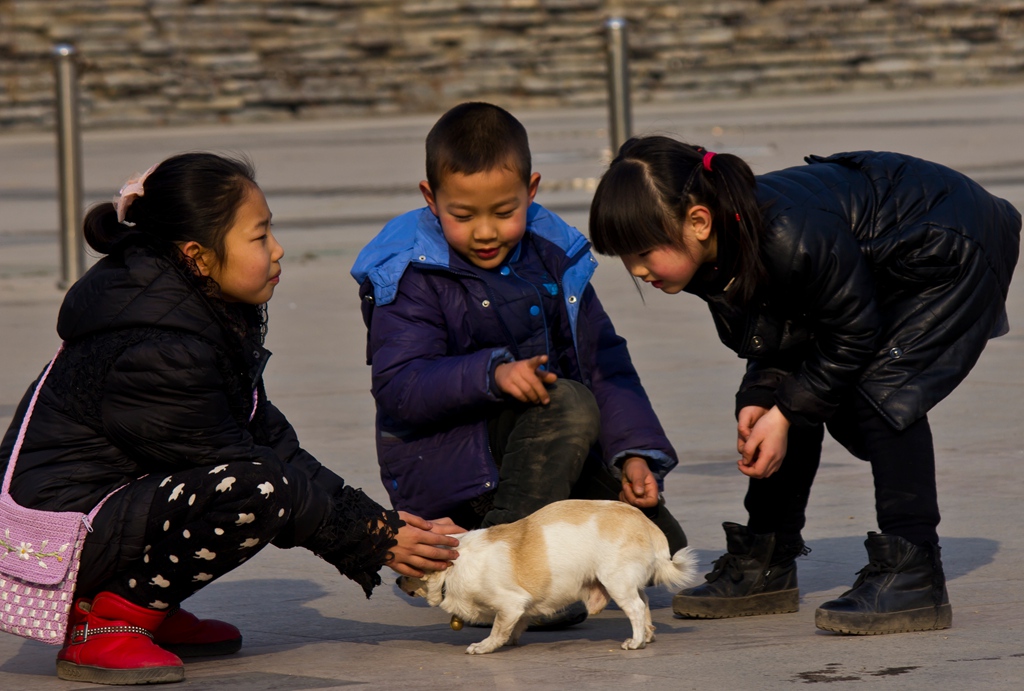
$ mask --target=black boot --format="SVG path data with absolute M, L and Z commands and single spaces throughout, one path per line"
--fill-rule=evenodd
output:
M 839 633 L 867 635 L 945 629 L 952 625 L 952 611 L 948 599 L 938 546 L 927 543 L 919 547 L 898 536 L 869 532 L 865 543 L 870 563 L 860 571 L 853 587 L 837 599 L 825 603 L 816 610 L 815 623 L 818 628 Z
M 727 539 L 727 553 L 715 561 L 711 573 L 707 574 L 705 584 L 680 591 L 673 599 L 673 610 L 679 616 L 689 618 L 723 618 L 791 612 L 798 611 L 799 603 L 795 558 L 807 552 L 802 541 L 777 546 L 775 533 L 752 534 L 746 526 L 728 522 L 723 524 Z

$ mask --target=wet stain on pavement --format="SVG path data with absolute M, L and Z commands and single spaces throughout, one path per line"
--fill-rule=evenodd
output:
M 842 670 L 842 663 L 827 663 L 823 669 L 797 673 L 792 681 L 804 683 L 828 683 L 848 681 L 862 681 L 865 676 L 874 677 L 892 677 L 908 673 L 918 668 L 918 666 L 891 667 L 874 670 L 861 670 L 853 673 Z
M 841 671 L 841 663 L 827 663 L 824 669 L 799 673 L 795 676 L 794 681 L 800 681 L 804 683 L 828 683 L 840 681 L 859 681 L 862 677 L 845 675 Z
M 918 668 L 917 666 L 907 666 L 903 667 L 891 667 L 867 673 L 871 676 L 881 677 L 886 676 L 896 676 L 910 672 Z

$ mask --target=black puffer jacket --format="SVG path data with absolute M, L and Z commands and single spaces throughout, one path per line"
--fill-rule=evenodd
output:
M 704 267 L 687 289 L 708 301 L 722 341 L 749 362 L 737 399 L 737 411 L 746 405 L 778 406 L 794 424 L 813 424 L 827 420 L 854 385 L 897 430 L 904 428 L 928 412 L 967 376 L 989 339 L 1007 332 L 1005 301 L 1019 249 L 1021 217 L 1011 204 L 990 194 L 963 175 L 941 165 L 893 153 L 858 152 L 808 158 L 808 165 L 757 176 L 757 197 L 764 210 L 766 225 L 761 254 L 770 278 L 746 307 L 737 307 L 728 300 L 728 276 L 714 267 Z
M 23 506 L 46 510 L 87 512 L 110 491 L 143 475 L 168 473 L 184 468 L 252 460 L 279 466 L 291 493 L 292 518 L 273 543 L 284 548 L 316 541 L 316 534 L 342 502 L 345 511 L 363 513 L 350 542 L 364 540 L 369 516 L 381 517 L 384 510 L 304 451 L 287 419 L 266 399 L 261 376 L 270 352 L 228 326 L 230 314 L 205 297 L 200 285 L 181 268 L 150 250 L 134 246 L 121 257 L 106 256 L 69 290 L 60 312 L 57 331 L 66 344 L 42 390 L 30 423 L 11 485 L 11 495 Z M 140 556 L 153 483 L 133 483 L 117 494 L 116 515 L 98 525 L 88 543 L 104 547 L 96 559 L 114 571 Z M 0 462 L 5 468 L 34 384 L 23 399 L 0 449 Z M 251 423 L 254 387 L 258 392 L 258 405 Z M 344 532 L 344 526 L 330 526 L 333 533 Z

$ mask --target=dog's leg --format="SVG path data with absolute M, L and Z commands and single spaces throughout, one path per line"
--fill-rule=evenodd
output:
M 510 640 L 519 621 L 525 618 L 521 610 L 516 612 L 500 611 L 496 613 L 494 623 L 490 634 L 486 639 L 468 646 L 467 653 L 472 654 L 483 654 L 492 652 L 501 647 Z
M 600 613 L 607 605 L 610 599 L 608 592 L 600 581 L 595 581 L 589 587 L 589 591 L 584 601 L 588 611 L 588 614 L 593 615 Z
M 651 620 L 645 592 L 642 600 L 640 590 L 634 586 L 613 589 L 606 584 L 611 596 L 628 617 L 632 626 L 632 638 L 626 639 L 621 647 L 627 650 L 632 650 L 644 648 L 648 641 L 648 624 Z
M 508 643 L 510 645 L 518 645 L 521 634 L 528 628 L 530 617 L 524 616 L 520 617 L 513 630 Z
M 646 632 L 645 643 L 649 644 L 655 641 L 655 627 L 652 621 L 649 603 L 649 599 L 644 588 L 638 588 L 638 594 L 644 604 L 645 612 L 645 630 Z

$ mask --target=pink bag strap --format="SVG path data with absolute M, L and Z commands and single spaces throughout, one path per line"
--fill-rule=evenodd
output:
M 9 487 L 15 466 L 26 434 L 27 428 L 39 395 L 57 357 L 63 351 L 63 342 L 39 379 L 20 427 L 18 435 L 9 460 L 0 492 L 0 496 L 9 496 Z
M 64 344 L 62 343 L 42 374 L 36 386 L 21 424 L 19 431 L 4 477 L 0 497 L 9 497 L 9 487 L 13 474 L 27 430 L 28 425 L 33 413 L 39 395 L 56 359 L 63 350 Z M 87 529 L 92 532 L 91 521 L 102 507 L 108 498 L 127 485 L 123 485 L 109 494 L 95 506 L 83 520 Z

